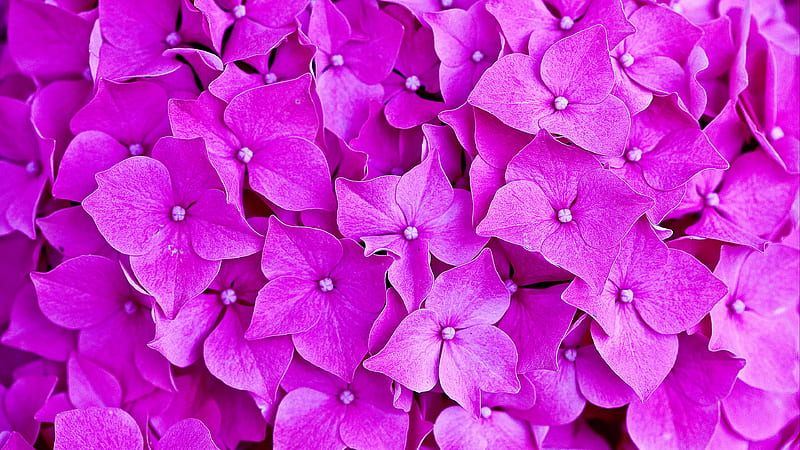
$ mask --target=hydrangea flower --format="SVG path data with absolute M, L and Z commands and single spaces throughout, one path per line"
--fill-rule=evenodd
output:
M 433 284 L 433 274 L 430 267 L 430 253 L 445 263 L 456 265 L 465 263 L 476 255 L 487 240 L 476 235 L 472 227 L 469 194 L 464 190 L 452 188 L 441 168 L 438 156 L 433 154 L 403 176 L 385 176 L 361 182 L 338 179 L 336 185 L 336 192 L 339 203 L 337 222 L 342 233 L 347 237 L 363 240 L 366 245 L 366 255 L 381 250 L 387 250 L 397 256 L 388 271 L 389 279 L 401 295 L 409 312 L 417 309 Z
M 490 251 L 485 251 L 473 261 L 445 272 L 437 278 L 425 302 L 425 308 L 413 312 L 401 322 L 381 351 L 364 362 L 364 368 L 385 374 L 410 389 L 419 392 L 430 391 L 439 382 L 446 393 L 474 416 L 480 413 L 482 392 L 517 392 L 520 387 L 516 374 L 517 352 L 513 342 L 506 334 L 493 326 L 508 308 L 509 298 L 508 292 L 495 271 Z
M 601 155 L 618 156 L 622 154 L 630 126 L 630 114 L 624 104 L 611 93 L 614 83 L 604 26 L 596 25 L 557 42 L 546 51 L 540 60 L 521 54 L 507 55 L 486 71 L 470 95 L 469 103 L 492 114 L 505 123 L 522 131 L 536 133 L 543 129 L 563 136 L 582 148 Z
M 531 251 L 538 251 L 550 262 L 571 272 L 583 279 L 595 290 L 599 290 L 606 278 L 619 249 L 619 243 L 638 217 L 652 205 L 652 200 L 635 193 L 623 182 L 601 168 L 591 155 L 578 148 L 561 144 L 546 132 L 540 132 L 532 142 L 520 151 L 509 164 L 505 176 L 507 184 L 497 191 L 486 217 L 477 227 L 478 234 L 495 236 Z M 583 258 L 575 259 L 574 254 L 580 254 Z
M 367 351 L 367 340 L 371 326 L 384 304 L 385 294 L 385 273 L 390 263 L 389 257 L 375 255 L 365 258 L 362 248 L 350 239 L 339 240 L 323 230 L 287 226 L 271 217 L 267 234 L 261 269 L 270 282 L 259 291 L 252 321 L 246 335 L 247 339 L 259 339 L 273 336 L 290 335 L 297 351 L 305 360 L 350 382 Z
M 233 206 L 226 203 L 219 179 L 205 156 L 205 149 L 201 140 L 184 140 L 165 138 L 158 142 L 153 151 L 153 157 L 132 157 L 97 175 L 98 189 L 83 201 L 83 207 L 93 218 L 100 232 L 112 247 L 124 254 L 131 255 L 131 267 L 142 285 L 153 295 L 168 317 L 174 317 L 183 304 L 204 290 L 217 274 L 221 260 L 245 256 L 255 253 L 261 248 L 261 238 L 249 226 Z
M 279 206 L 291 210 L 300 210 L 312 208 L 329 209 L 333 208 L 333 197 L 327 163 L 324 155 L 314 143 L 318 127 L 317 116 L 309 91 L 311 79 L 307 74 L 294 80 L 275 85 L 264 86 L 243 92 L 232 99 L 228 105 L 205 92 L 196 100 L 172 100 L 168 109 L 174 135 L 185 138 L 204 137 L 210 160 L 223 182 L 229 203 L 240 204 L 246 174 L 251 188 Z

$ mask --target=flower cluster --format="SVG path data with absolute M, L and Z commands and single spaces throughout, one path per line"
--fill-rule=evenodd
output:
M 0 0 L 0 449 L 115 449 L 442 449 L 609 448 L 678 449 L 790 448 L 800 435 L 800 91 L 798 3 L 761 0 Z

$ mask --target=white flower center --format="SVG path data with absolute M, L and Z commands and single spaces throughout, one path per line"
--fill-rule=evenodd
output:
M 785 133 L 784 132 L 780 126 L 775 126 L 770 130 L 769 135 L 770 139 L 773 140 L 778 140 L 784 137 Z
M 177 32 L 171 32 L 165 37 L 165 41 L 169 46 L 174 47 L 180 44 L 182 40 L 181 35 Z
M 472 54 L 471 58 L 473 62 L 477 63 L 482 61 L 484 57 L 484 55 L 480 50 L 477 50 Z
M 25 170 L 27 174 L 33 175 L 37 175 L 39 174 L 41 170 L 41 166 L 40 165 L 37 161 L 32 160 L 28 162 L 27 162 L 25 166 Z
M 485 406 L 480 408 L 480 413 L 483 418 L 486 419 L 490 418 L 492 414 L 492 409 L 488 407 Z
M 140 156 L 144 154 L 144 148 L 142 144 L 133 144 L 129 146 L 129 154 L 132 156 Z
M 238 19 L 245 17 L 246 13 L 246 6 L 242 4 L 236 6 L 232 9 L 232 13 L 235 18 Z
M 407 226 L 403 231 L 404 238 L 407 240 L 414 240 L 418 238 L 419 237 L 419 233 L 417 228 L 412 226 Z
M 123 308 L 124 312 L 128 315 L 132 315 L 136 313 L 138 310 L 138 306 L 134 301 L 130 300 L 128 300 L 123 304 Z
M 231 287 L 222 291 L 219 295 L 220 300 L 224 305 L 228 306 L 236 302 L 238 298 L 236 293 Z
M 342 66 L 344 63 L 344 59 L 342 55 L 340 54 L 335 54 L 330 57 L 331 65 L 332 65 L 336 67 Z
M 569 104 L 568 100 L 564 97 L 563 96 L 559 96 L 554 99 L 553 105 L 556 110 L 561 111 L 562 111 L 567 108 L 568 104 Z
M 441 336 L 443 340 L 451 340 L 455 337 L 456 331 L 453 327 L 448 326 L 448 327 L 443 328 L 441 332 Z
M 633 147 L 626 153 L 625 158 L 630 162 L 637 162 L 641 160 L 642 154 L 642 150 L 637 147 Z
M 171 214 L 171 219 L 176 222 L 179 222 L 185 220 L 186 212 L 186 210 L 182 207 L 177 205 L 172 207 Z
M 453 0 L 440 0 L 441 4 L 444 8 L 448 8 L 452 6 L 453 4 Z
M 329 292 L 333 290 L 334 286 L 332 279 L 328 277 L 327 277 L 318 281 L 318 283 L 319 287 L 322 292 Z
M 622 289 L 619 293 L 619 301 L 623 302 L 624 303 L 630 303 L 633 301 L 634 295 L 633 291 L 630 289 Z
M 518 285 L 511 279 L 509 279 L 504 282 L 506 288 L 511 295 L 512 295 L 517 292 L 518 288 Z
M 621 56 L 619 61 L 623 67 L 630 67 L 635 61 L 634 57 L 629 53 L 626 52 Z
M 345 389 L 339 395 L 339 399 L 344 405 L 348 405 L 354 401 L 355 397 L 353 393 L 349 390 Z
M 729 305 L 730 310 L 734 313 L 737 314 L 741 314 L 745 311 L 746 307 L 745 303 L 741 300 L 737 299 Z
M 570 30 L 574 25 L 574 21 L 571 17 L 567 16 L 565 16 L 560 19 L 559 26 L 561 30 L 566 31 Z
M 573 348 L 569 348 L 564 351 L 564 358 L 568 361 L 573 362 L 576 360 L 577 356 L 577 350 Z
M 418 77 L 414 75 L 413 75 L 406 78 L 405 83 L 405 88 L 410 91 L 415 92 L 421 87 L 421 83 Z
M 713 192 L 708 194 L 707 194 L 705 198 L 705 205 L 709 207 L 715 207 L 719 205 L 720 201 L 719 196 L 717 193 Z
M 572 214 L 570 209 L 566 208 L 557 211 L 557 218 L 559 222 L 563 223 L 567 223 L 572 221 L 573 219 Z
M 243 147 L 237 151 L 236 158 L 238 160 L 242 163 L 244 164 L 248 164 L 251 160 L 253 156 L 253 154 L 252 150 L 247 147 Z
M 266 85 L 272 84 L 276 82 L 278 78 L 276 74 L 270 72 L 264 75 L 264 81 Z

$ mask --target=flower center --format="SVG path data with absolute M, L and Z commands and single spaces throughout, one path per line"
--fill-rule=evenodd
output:
M 130 145 L 128 149 L 131 156 L 140 156 L 144 154 L 144 148 L 142 144 L 134 144 Z
M 453 327 L 448 326 L 442 329 L 441 334 L 442 339 L 447 341 L 451 340 L 455 337 L 456 331 Z
M 138 305 L 134 302 L 135 301 L 129 300 L 125 302 L 123 306 L 123 310 L 127 315 L 131 315 L 135 314 L 138 310 Z
M 483 60 L 484 56 L 484 55 L 481 51 L 477 50 L 472 54 L 471 58 L 473 62 L 477 63 Z
M 738 315 L 738 314 L 742 314 L 745 311 L 746 307 L 745 303 L 740 299 L 737 299 L 729 305 L 730 310 L 734 313 Z
M 619 61 L 623 67 L 630 67 L 635 61 L 634 57 L 629 53 L 626 52 L 621 56 Z
M 246 6 L 242 4 L 236 6 L 232 9 L 232 13 L 235 19 L 240 19 L 246 16 Z
M 28 174 L 33 175 L 37 175 L 41 172 L 41 167 L 38 161 L 30 160 L 32 161 L 27 162 L 25 166 L 25 170 Z
M 619 301 L 620 301 L 624 303 L 630 303 L 633 301 L 634 295 L 633 291 L 630 289 L 622 289 L 619 293 L 618 297 Z
M 333 290 L 334 286 L 332 279 L 328 277 L 327 277 L 318 281 L 318 283 L 319 287 L 322 292 L 329 292 Z
M 453 0 L 441 0 L 441 4 L 444 8 L 448 8 L 452 6 L 453 2 Z
M 413 75 L 405 79 L 405 88 L 411 92 L 415 92 L 421 87 L 421 83 L 418 77 L 414 75 Z
M 342 391 L 341 391 L 339 395 L 339 399 L 344 405 L 348 405 L 354 401 L 355 397 L 353 393 L 350 390 L 346 389 Z
M 174 47 L 180 44 L 182 40 L 181 35 L 177 32 L 175 31 L 170 33 L 165 37 L 165 41 L 169 46 Z
M 563 16 L 559 22 L 559 26 L 561 30 L 566 31 L 570 30 L 574 25 L 574 21 L 571 17 L 567 16 Z
M 785 133 L 784 132 L 780 126 L 775 126 L 770 130 L 769 135 L 770 139 L 773 140 L 778 140 L 784 137 Z
M 481 416 L 485 419 L 491 418 L 492 412 L 491 408 L 484 406 L 485 407 L 481 407 L 480 412 Z
M 512 295 L 517 292 L 518 288 L 518 285 L 511 279 L 509 279 L 504 282 L 506 288 L 511 295 Z
M 577 356 L 577 350 L 573 348 L 570 348 L 565 350 L 563 355 L 566 360 L 570 362 L 574 362 L 576 360 Z
M 88 81 L 93 81 L 92 72 L 90 67 L 86 67 L 83 71 L 82 74 L 83 78 Z
M 709 207 L 714 207 L 718 206 L 720 202 L 718 193 L 713 192 L 708 194 L 707 194 L 705 198 L 705 205 Z
M 561 111 L 562 111 L 567 108 L 568 104 L 569 104 L 568 100 L 564 97 L 563 96 L 559 96 L 554 99 L 553 106 L 556 110 Z
M 238 299 L 236 292 L 231 287 L 220 292 L 219 296 L 220 300 L 224 305 L 228 306 L 236 302 Z
M 628 162 L 637 162 L 641 160 L 642 154 L 642 150 L 637 147 L 633 147 L 627 152 L 625 156 Z
M 236 158 L 238 160 L 242 163 L 244 164 L 248 164 L 251 160 L 253 156 L 253 154 L 252 150 L 247 147 L 243 147 L 237 151 Z
M 557 211 L 557 218 L 559 222 L 563 223 L 567 223 L 572 221 L 573 219 L 572 214 L 570 209 L 566 208 Z
M 342 55 L 340 54 L 335 54 L 330 57 L 331 64 L 336 67 L 342 66 L 344 64 L 344 60 Z
M 264 75 L 264 81 L 266 85 L 272 84 L 276 82 L 278 78 L 276 74 L 270 72 Z
M 418 238 L 419 237 L 419 233 L 417 228 L 412 226 L 407 226 L 403 231 L 404 238 L 407 240 L 414 240 Z
M 185 220 L 186 212 L 186 210 L 182 207 L 177 205 L 172 207 L 171 214 L 171 219 L 176 222 L 179 222 Z

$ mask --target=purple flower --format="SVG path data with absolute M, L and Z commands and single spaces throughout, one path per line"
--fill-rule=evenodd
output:
M 132 157 L 97 175 L 99 188 L 84 200 L 83 207 L 91 215 L 104 238 L 118 251 L 131 256 L 131 267 L 141 283 L 155 298 L 168 317 L 174 317 L 183 304 L 204 290 L 211 282 L 219 270 L 221 260 L 245 256 L 255 253 L 261 248 L 261 240 L 232 205 L 226 203 L 219 179 L 207 159 L 202 141 L 164 138 L 154 148 L 152 157 Z
M 254 315 L 246 336 L 249 340 L 290 334 L 298 352 L 305 360 L 350 382 L 367 351 L 367 341 L 370 329 L 385 301 L 385 273 L 390 263 L 389 257 L 375 255 L 365 258 L 362 248 L 350 239 L 337 240 L 334 236 L 318 229 L 287 226 L 271 217 L 262 262 L 263 274 L 271 281 L 258 293 Z
M 599 290 L 605 281 L 623 238 L 638 217 L 651 206 L 652 201 L 635 193 L 623 182 L 601 168 L 591 155 L 578 148 L 561 144 L 545 132 L 540 132 L 535 139 L 514 157 L 508 166 L 505 177 L 507 184 L 500 189 L 493 199 L 487 216 L 477 227 L 478 234 L 495 236 L 512 243 L 523 246 L 526 250 L 540 252 L 548 261 L 573 273 L 584 280 L 595 290 Z M 573 256 L 577 254 L 582 256 L 577 259 Z
M 333 209 L 333 199 L 329 172 L 325 156 L 314 143 L 318 126 L 317 115 L 309 91 L 311 79 L 307 74 L 294 80 L 248 90 L 236 96 L 228 105 L 205 92 L 196 100 L 171 100 L 169 108 L 170 121 L 175 135 L 184 138 L 202 137 L 205 141 L 211 163 L 221 178 L 227 192 L 228 203 L 240 204 L 246 174 L 251 188 L 279 206 L 293 211 L 313 208 Z
M 276 449 L 304 449 L 318 446 L 322 448 L 374 448 L 405 449 L 406 434 L 409 427 L 409 418 L 407 414 L 393 407 L 390 380 L 383 376 L 358 368 L 349 384 L 300 360 L 296 360 L 290 368 L 282 385 L 288 392 L 278 407 L 275 421 L 274 444 Z
M 401 295 L 409 312 L 417 309 L 433 284 L 433 274 L 430 267 L 430 253 L 444 262 L 453 265 L 464 264 L 476 255 L 487 240 L 476 235 L 471 223 L 471 206 L 468 193 L 460 189 L 453 189 L 442 170 L 437 155 L 433 155 L 402 176 L 385 176 L 362 182 L 339 179 L 335 185 L 338 201 L 337 220 L 340 229 L 345 236 L 365 241 L 367 255 L 384 249 L 398 256 L 388 270 L 389 279 Z
M 425 308 L 413 312 L 400 323 L 384 348 L 374 356 L 364 362 L 364 368 L 383 373 L 412 390 L 419 392 L 429 391 L 439 382 L 446 393 L 474 416 L 479 416 L 481 405 L 481 392 L 517 392 L 520 387 L 516 374 L 517 352 L 513 342 L 507 335 L 492 325 L 497 322 L 508 308 L 509 293 L 497 275 L 489 251 L 484 251 L 478 258 L 471 262 L 445 272 L 439 276 L 426 300 Z M 461 292 L 470 292 L 467 297 Z
M 487 70 L 470 95 L 469 103 L 494 115 L 508 125 L 529 133 L 538 133 L 542 128 L 565 137 L 586 150 L 606 156 L 618 156 L 622 154 L 630 126 L 630 115 L 624 104 L 611 94 L 613 77 L 604 27 L 594 26 L 553 44 L 540 59 L 520 54 L 512 54 L 504 57 Z

